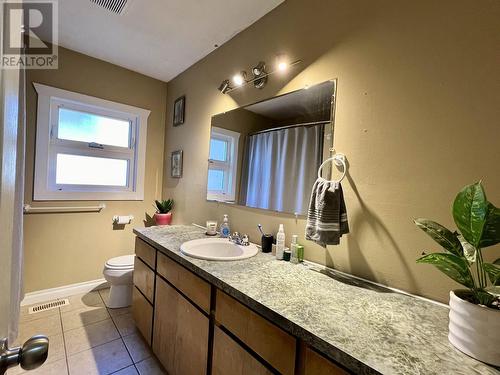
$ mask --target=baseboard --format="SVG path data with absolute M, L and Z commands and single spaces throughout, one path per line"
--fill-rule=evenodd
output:
M 63 298 L 78 294 L 87 293 L 91 291 L 107 288 L 108 284 L 104 278 L 100 279 L 58 287 L 27 293 L 21 303 L 21 306 L 29 305 L 48 301 L 60 298 Z

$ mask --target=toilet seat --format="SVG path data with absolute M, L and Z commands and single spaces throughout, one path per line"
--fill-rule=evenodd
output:
M 133 269 L 134 267 L 134 261 L 135 255 L 124 255 L 126 256 L 121 256 L 109 259 L 105 264 L 105 267 L 108 269 L 122 270 Z

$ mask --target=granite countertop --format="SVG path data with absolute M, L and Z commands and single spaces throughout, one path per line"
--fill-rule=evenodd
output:
M 290 333 L 296 336 L 356 374 L 398 374 L 445 375 L 500 374 L 497 370 L 471 358 L 455 349 L 448 341 L 448 309 L 444 306 L 374 285 L 335 271 L 278 261 L 271 255 L 259 252 L 256 256 L 245 260 L 225 262 L 199 260 L 180 253 L 180 245 L 185 241 L 206 237 L 204 231 L 193 226 L 176 225 L 164 227 L 135 228 L 134 233 L 167 255 Z

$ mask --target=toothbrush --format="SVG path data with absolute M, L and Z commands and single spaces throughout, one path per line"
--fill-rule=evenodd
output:
M 265 235 L 263 231 L 262 226 L 261 224 L 258 224 L 258 228 L 262 235 L 264 236 Z

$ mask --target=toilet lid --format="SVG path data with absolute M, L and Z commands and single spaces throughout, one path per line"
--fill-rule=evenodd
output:
M 109 259 L 106 263 L 106 267 L 108 268 L 117 269 L 122 269 L 133 268 L 135 255 L 124 255 L 126 256 L 121 256 Z

